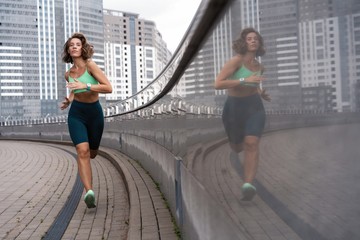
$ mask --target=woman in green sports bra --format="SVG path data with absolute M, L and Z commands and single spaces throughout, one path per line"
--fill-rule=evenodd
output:
M 215 89 L 227 89 L 228 95 L 224 106 L 222 118 L 225 130 L 227 134 L 230 146 L 232 150 L 230 154 L 230 160 L 243 179 L 243 184 L 241 188 L 243 196 L 243 200 L 249 201 L 256 195 L 256 187 L 254 181 L 258 166 L 259 158 L 259 146 L 260 140 L 265 124 L 265 112 L 262 99 L 269 101 L 271 100 L 264 90 L 261 89 L 261 82 L 265 79 L 262 74 L 264 70 L 263 67 L 256 58 L 265 54 L 262 37 L 254 28 L 246 28 L 240 33 L 240 37 L 233 42 L 233 50 L 237 53 L 222 68 L 215 81 Z M 244 161 L 240 162 L 239 155 L 243 151 Z
M 110 82 L 99 67 L 91 59 L 94 52 L 92 47 L 87 41 L 85 37 L 82 33 L 74 33 L 67 41 L 64 45 L 64 50 L 62 56 L 63 62 L 73 64 L 71 68 L 65 74 L 66 85 L 70 92 L 69 96 L 65 98 L 60 107 L 63 110 L 71 105 L 68 115 L 68 126 L 71 139 L 76 148 L 77 154 L 78 171 L 86 192 L 84 200 L 88 208 L 92 208 L 96 207 L 95 202 L 95 195 L 93 191 L 92 180 L 92 173 L 90 159 L 95 158 L 97 154 L 101 139 L 104 127 L 104 120 L 103 111 L 99 101 L 99 93 L 112 93 L 112 88 Z

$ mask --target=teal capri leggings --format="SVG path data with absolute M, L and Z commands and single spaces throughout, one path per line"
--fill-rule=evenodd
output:
M 259 94 L 255 94 L 250 96 L 244 97 L 240 97 L 228 96 L 224 106 L 222 118 L 225 130 L 228 136 L 229 142 L 235 144 L 239 144 L 243 142 L 245 136 L 254 136 L 261 137 L 264 129 L 265 121 L 266 117 L 264 107 L 261 98 Z
M 99 101 L 92 103 L 85 103 L 74 100 L 71 105 L 68 116 L 68 127 L 71 139 L 75 146 L 80 143 L 88 142 L 91 150 L 97 150 L 99 147 L 104 127 L 104 117 L 102 108 Z

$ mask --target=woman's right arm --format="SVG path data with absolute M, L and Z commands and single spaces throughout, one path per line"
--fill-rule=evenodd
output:
M 74 98 L 74 93 L 72 90 L 69 95 L 69 96 L 64 98 L 64 102 L 63 100 L 62 103 L 60 107 L 61 110 L 64 110 L 65 109 L 70 105 Z M 68 81 L 68 72 L 65 73 L 65 79 L 67 83 Z
M 241 56 L 236 56 L 232 58 L 227 62 L 224 65 L 217 76 L 214 85 L 215 89 L 226 89 L 235 87 L 240 85 L 240 81 L 237 81 L 233 79 L 228 79 L 238 68 L 241 64 Z

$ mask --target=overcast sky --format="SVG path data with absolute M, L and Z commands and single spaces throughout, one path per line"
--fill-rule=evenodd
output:
M 139 18 L 154 21 L 158 30 L 162 35 L 162 37 L 167 44 L 169 50 L 173 53 L 176 49 L 187 29 L 196 12 L 197 9 L 200 4 L 201 0 L 129 0 L 103 0 L 104 8 L 108 9 L 131 12 L 139 14 Z

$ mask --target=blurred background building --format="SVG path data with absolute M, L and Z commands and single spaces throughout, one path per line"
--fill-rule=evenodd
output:
M 61 54 L 65 41 L 74 32 L 82 31 L 96 48 L 94 59 L 100 66 L 104 67 L 103 40 L 103 24 L 102 1 L 89 0 L 81 1 L 70 0 L 28 1 L 10 1 L 0 0 L 0 65 L 1 70 L 0 79 L 1 83 L 0 112 L 2 117 L 15 119 L 23 117 L 28 118 L 59 114 L 59 103 L 66 94 L 64 74 L 67 68 L 61 60 Z
M 356 111 L 359 107 L 359 83 L 360 79 L 359 66 L 360 49 L 359 45 L 360 35 L 359 27 L 360 1 L 352 0 L 317 0 L 313 1 L 303 0 L 237 0 L 205 44 L 202 50 L 185 74 L 186 84 L 186 100 L 209 104 L 222 105 L 226 94 L 224 90 L 214 90 L 212 86 L 216 76 L 225 62 L 234 54 L 228 47 L 244 27 L 253 27 L 261 33 L 265 41 L 266 53 L 260 60 L 265 67 L 265 74 L 266 79 L 263 84 L 272 98 L 272 102 L 265 105 L 268 110 L 297 110 L 295 109 L 326 111 Z M 197 73 L 208 72 L 206 76 Z M 200 68 L 208 70 L 204 71 L 196 71 Z M 209 96 L 216 96 L 215 101 Z
M 159 31 L 158 31 L 154 22 L 144 19 L 140 19 L 138 14 L 111 10 L 104 10 L 104 30 L 105 52 L 106 67 L 105 71 L 113 87 L 113 93 L 106 95 L 107 100 L 118 100 L 127 98 L 140 91 L 150 83 L 164 68 L 171 57 L 171 54 Z

